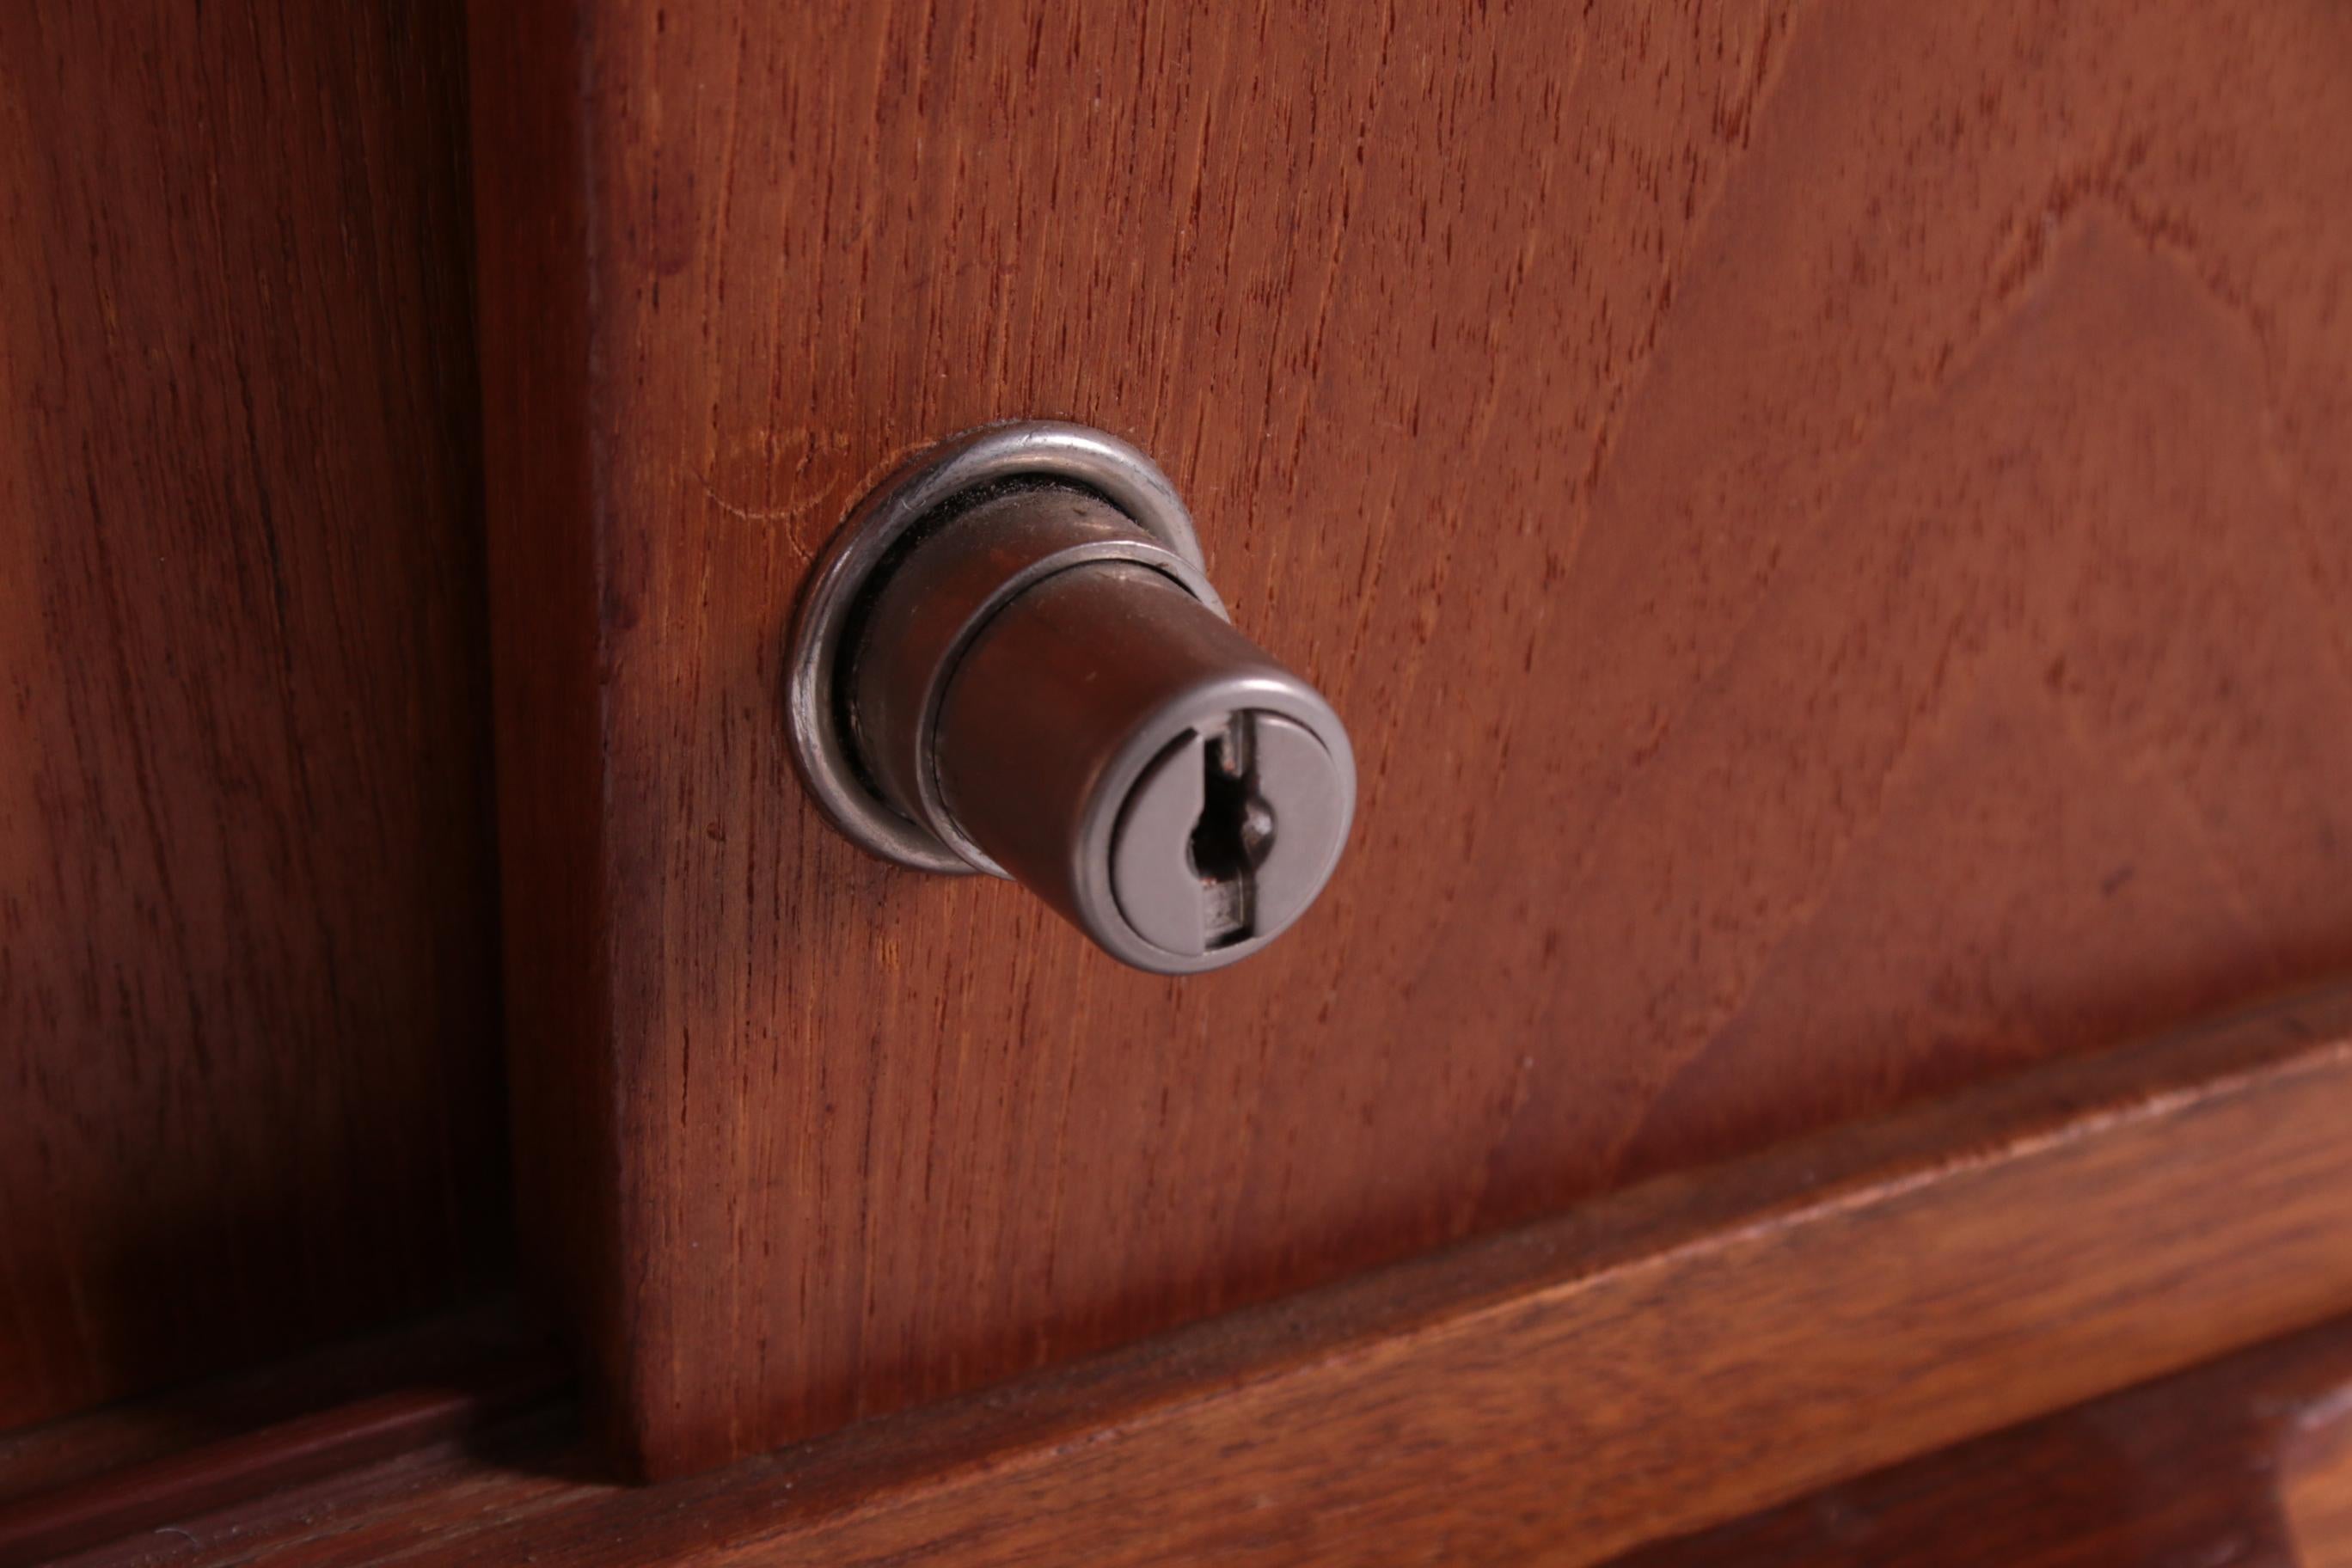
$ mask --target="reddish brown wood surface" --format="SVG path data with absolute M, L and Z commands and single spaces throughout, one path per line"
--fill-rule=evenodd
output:
M 0 1427 L 437 1303 L 497 1265 L 504 1229 L 475 384 L 468 298 L 461 17 L 451 4 L 60 4 L 0 6 Z
M 711 1475 L 636 1489 L 577 1479 L 580 1460 L 530 1433 L 488 1458 L 432 1454 L 121 1542 L 95 1563 L 1582 1563 L 1753 1510 L 2352 1309 L 2352 994 L 2339 992 L 2147 1047 L 2074 1063 L 1707 1171 L 1656 1179 L 1556 1219 L 1205 1325 L 989 1394 L 881 1420 Z
M 509 1303 L 495 1303 L 218 1379 L 156 1399 L 118 1405 L 0 1439 L 0 1568 L 35 1563 L 251 1500 L 488 1428 L 556 1394 L 563 1376 L 543 1336 L 518 1321 Z
M 499 595 L 509 627 L 505 831 L 526 1165 L 561 1173 L 534 1203 L 623 1442 L 656 1470 L 688 1468 L 1211 1312 L 2352 963 L 2352 17 L 2318 0 L 2224 12 L 2193 3 L 1239 6 L 478 3 L 474 8 Z M 1325 687 L 1354 730 L 1365 789 L 1354 847 L 1324 905 L 1275 951 L 1226 974 L 1176 984 L 1118 971 L 1016 889 L 888 870 L 832 837 L 793 784 L 779 721 L 785 617 L 810 555 L 860 492 L 910 447 L 979 421 L 1070 416 L 1139 441 L 1190 497 L 1237 621 Z
M 1627 1555 L 1613 1568 L 2155 1568 L 2167 1564 L 2227 1564 L 2231 1568 L 2338 1568 L 2352 1540 L 2332 1489 L 2342 1484 L 2331 1469 L 2352 1384 L 2352 1324 L 2340 1322 L 1889 1469 L 1746 1520 Z
M 2296 1568 L 2352 1568 L 2352 1375 L 2327 1398 L 2302 1403 L 2294 1408 L 2294 1426 L 2283 1448 L 2278 1483 L 2284 1509 L 2297 1553 Z

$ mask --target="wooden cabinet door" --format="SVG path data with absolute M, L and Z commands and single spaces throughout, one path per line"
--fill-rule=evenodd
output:
M 1656 1559 L 1923 1541 L 1966 1559 L 2032 1509 L 2052 1559 L 2123 1539 L 2281 1556 L 2334 1531 L 2352 1292 L 2352 16 L 2318 0 L 2225 15 L 2180 1 L 1448 6 L 590 0 L 31 4 L 0 25 L 0 1567 L 91 1546 L 108 1562 L 1386 1562 Z M 1264 954 L 1183 981 L 1119 968 L 1019 887 L 885 867 L 827 828 L 791 771 L 787 626 L 825 542 L 899 460 L 961 430 L 1033 416 L 1086 422 L 1137 444 L 1173 477 L 1237 623 L 1338 704 L 1361 769 L 1355 838 L 1326 898 Z M 504 1284 L 519 1237 L 538 1304 L 572 1340 L 597 1454 Z M 2092 1493 L 2119 1454 L 2130 1510 Z
M 462 16 L 455 4 L 38 4 L 0 7 L 0 1430 L 121 1398 L 467 1297 L 506 1275 L 511 1247 L 500 1081 L 497 930 Z
M 681 1471 L 1066 1358 L 2345 966 L 2352 957 L 2352 22 L 2317 2 L 2226 14 L 2193 5 L 1197 6 L 481 0 L 471 37 L 509 1016 L 525 1235 L 584 1348 L 603 1422 L 644 1469 Z M 908 452 L 963 427 L 1023 416 L 1081 419 L 1152 453 L 1189 499 L 1235 620 L 1328 693 L 1353 731 L 1363 783 L 1355 842 L 1323 904 L 1271 951 L 1228 973 L 1175 982 L 1118 970 L 1016 888 L 892 870 L 835 837 L 795 784 L 781 721 L 785 626 L 805 567 L 852 503 Z

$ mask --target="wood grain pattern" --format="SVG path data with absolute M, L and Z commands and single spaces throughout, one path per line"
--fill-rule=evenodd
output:
M 528 929 L 510 932 L 522 1122 L 561 1186 L 525 1208 L 550 1235 L 618 1440 L 654 1471 L 684 1469 L 1151 1331 L 2352 964 L 2352 16 L 2317 0 L 2225 16 L 2186 2 L 1429 6 L 478 3 L 483 237 L 499 601 L 529 647 L 504 696 L 506 866 Z M 831 837 L 794 787 L 780 727 L 782 629 L 804 563 L 858 493 L 915 446 L 1012 416 L 1074 416 L 1139 441 L 1195 504 L 1214 577 L 1244 627 L 1324 687 L 1354 731 L 1365 789 L 1356 842 L 1322 908 L 1263 959 L 1181 984 L 1118 972 L 1014 889 L 891 871 Z
M 1705 1172 L 1667 1176 L 1594 1201 L 1579 1212 L 1175 1334 L 992 1394 L 874 1422 L 724 1471 L 643 1489 L 585 1480 L 540 1433 L 473 1458 L 442 1452 L 122 1542 L 85 1564 L 610 1563 L 1590 1563 L 2159 1374 L 2352 1308 L 2352 992 L 2340 992 L 2146 1047 L 2074 1062 Z
M 2352 1375 L 2326 1397 L 2289 1403 L 2292 1423 L 2280 1447 L 2277 1487 L 2295 1555 L 2294 1568 L 2352 1568 Z
M 505 1241 L 478 500 L 460 14 L 446 4 L 135 4 L 0 6 L 0 1426 L 37 1419 L 446 1300 L 499 1266 Z
M 1856 1480 L 1752 1518 L 1629 1554 L 1612 1568 L 1876 1568 L 1889 1563 L 1909 1568 L 2110 1568 L 2210 1563 L 2237 1568 L 2339 1568 L 2343 1524 L 2293 1501 L 2315 1480 L 2305 1452 L 2314 1427 L 2332 1431 L 2352 1388 L 2352 1333 L 2343 1321 Z
M 544 1336 L 518 1321 L 509 1302 L 496 1302 L 223 1378 L 150 1401 L 113 1406 L 0 1440 L 0 1568 L 50 1562 L 62 1555 L 263 1497 L 452 1438 L 476 1436 L 557 1395 L 564 1380 Z

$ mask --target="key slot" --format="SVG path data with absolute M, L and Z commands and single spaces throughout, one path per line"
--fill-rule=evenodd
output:
M 1202 886 L 1204 935 L 1211 951 L 1248 940 L 1255 934 L 1255 874 L 1271 847 L 1273 826 L 1270 811 L 1258 791 L 1249 716 L 1243 713 L 1230 716 L 1222 729 L 1205 733 L 1201 750 L 1203 773 L 1203 806 L 1188 841 L 1188 858 Z

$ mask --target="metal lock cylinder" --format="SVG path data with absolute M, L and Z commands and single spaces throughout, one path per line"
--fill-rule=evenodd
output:
M 1234 628 L 1204 575 L 1189 518 L 1158 470 L 1125 443 L 1080 426 L 1031 424 L 982 430 L 926 453 L 862 505 L 814 572 L 797 619 L 790 710 L 796 754 L 811 791 L 842 831 L 878 855 L 931 870 L 987 872 L 1021 880 L 1114 956 L 1143 969 L 1177 974 L 1223 966 L 1265 945 L 1305 911 L 1334 870 L 1353 814 L 1354 766 L 1344 728 L 1322 696 Z

